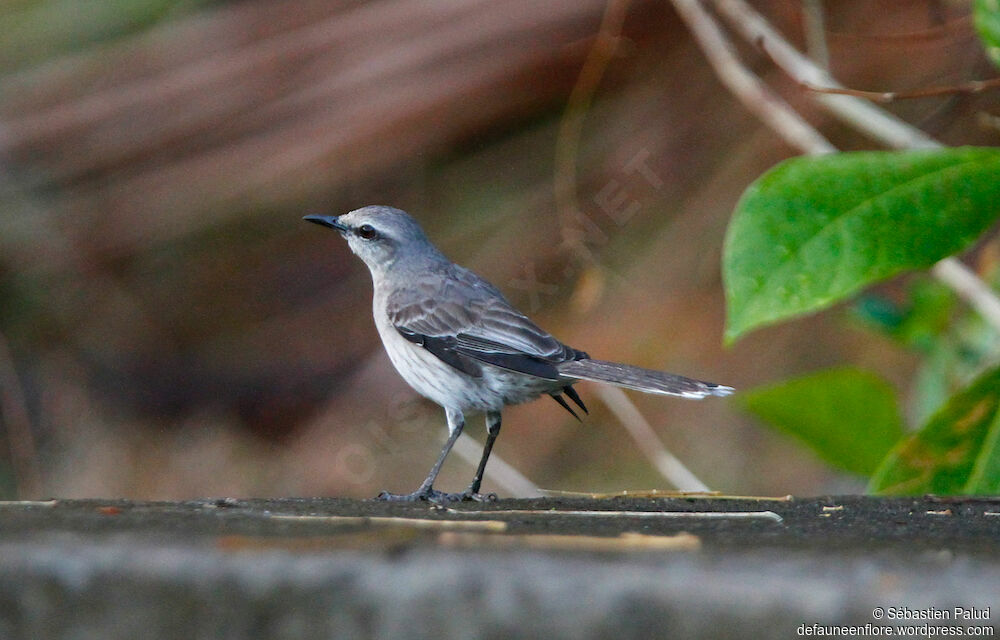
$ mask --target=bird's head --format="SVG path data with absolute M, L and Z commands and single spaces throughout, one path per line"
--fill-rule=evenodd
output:
M 307 215 L 304 220 L 337 230 L 346 239 L 351 250 L 366 263 L 373 274 L 382 273 L 401 258 L 417 259 L 440 255 L 430 242 L 417 222 L 406 212 L 391 207 L 375 205 L 361 208 L 339 216 Z

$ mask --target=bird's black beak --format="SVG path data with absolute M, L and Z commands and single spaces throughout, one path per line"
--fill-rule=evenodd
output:
M 347 232 L 351 229 L 338 221 L 338 216 L 307 215 L 302 219 L 314 223 L 337 230 L 341 232 Z

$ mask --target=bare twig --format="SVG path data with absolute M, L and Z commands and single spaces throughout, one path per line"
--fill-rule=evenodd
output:
M 492 509 L 488 511 L 447 508 L 447 513 L 455 515 L 487 514 L 494 515 L 529 515 L 537 517 L 632 518 L 655 520 L 666 519 L 761 519 L 780 523 L 784 518 L 772 510 L 752 511 L 692 511 L 658 510 L 654 511 L 642 510 L 603 510 L 539 509 Z
M 41 488 L 41 479 L 31 423 L 25 401 L 24 393 L 15 370 L 11 353 L 5 336 L 0 332 L 0 417 L 6 430 L 12 465 L 19 497 L 23 498 L 37 495 Z
M 823 0 L 802 0 L 804 32 L 807 51 L 810 57 L 820 66 L 824 68 L 829 68 L 829 51 L 825 34 L 825 26 Z
M 896 100 L 921 98 L 959 94 L 974 94 L 1000 88 L 1000 78 L 992 78 L 994 79 L 970 81 L 957 85 L 930 87 L 915 90 L 905 91 L 878 92 L 839 87 L 824 87 L 803 83 L 801 86 L 810 91 L 815 93 L 853 96 L 881 103 L 890 103 Z
M 1000 133 L 1000 116 L 996 116 L 986 112 L 982 112 L 977 113 L 977 124 L 984 129 L 990 129 Z
M 824 69 L 797 50 L 762 16 L 742 0 L 713 0 L 713 4 L 734 30 L 750 42 L 761 48 L 785 73 L 801 84 L 818 87 L 845 88 Z M 938 148 L 942 145 L 919 129 L 865 101 L 853 96 L 829 94 L 817 94 L 816 98 L 819 104 L 858 130 L 891 147 L 902 149 Z M 708 20 L 715 20 L 698 4 Z
M 734 48 L 711 15 L 706 11 L 699 0 L 673 0 L 673 5 L 687 24 L 721 80 L 741 101 L 745 106 L 783 138 L 787 143 L 796 148 L 805 150 L 809 153 L 828 153 L 836 151 L 835 147 L 810 125 L 789 105 L 756 76 L 741 64 Z
M 941 282 L 949 287 L 972 307 L 993 327 L 1000 328 L 1000 300 L 992 289 L 970 269 L 958 259 L 950 258 L 938 262 L 931 270 L 932 274 Z
M 701 539 L 692 534 L 684 533 L 669 535 L 654 535 L 631 532 L 625 532 L 616 537 L 579 535 L 549 534 L 519 534 L 498 536 L 491 534 L 447 531 L 440 534 L 438 538 L 439 543 L 446 547 L 471 548 L 478 549 L 483 547 L 504 548 L 537 548 L 549 550 L 563 550 L 598 552 L 657 551 L 695 551 L 701 548 Z
M 708 487 L 688 469 L 666 448 L 654 430 L 623 391 L 616 387 L 605 386 L 601 385 L 596 388 L 597 393 L 602 400 L 623 424 L 642 452 L 666 480 L 682 491 L 709 491 Z
M 912 99 L 959 94 L 976 94 L 985 91 L 1000 88 L 1000 77 L 987 80 L 973 80 L 954 85 L 931 87 L 907 91 L 871 91 L 840 87 L 819 86 L 806 83 L 799 84 L 804 88 L 815 93 L 855 96 L 880 103 L 890 103 L 896 100 Z M 829 54 L 825 34 L 823 8 L 823 0 L 803 0 L 803 18 L 806 47 L 809 58 L 823 69 L 829 69 Z
M 617 46 L 630 0 L 608 0 L 597 36 L 590 50 L 567 102 L 567 108 L 560 122 L 555 148 L 554 169 L 554 192 L 556 208 L 560 218 L 562 239 L 567 247 L 587 261 L 593 261 L 593 257 L 584 244 L 576 221 L 580 211 L 577 195 L 577 158 L 583 123 L 597 89 Z

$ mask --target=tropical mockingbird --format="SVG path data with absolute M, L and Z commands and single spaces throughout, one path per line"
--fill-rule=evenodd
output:
M 306 215 L 305 220 L 335 229 L 346 239 L 350 248 L 369 268 L 373 282 L 373 311 L 375 324 L 391 362 L 410 387 L 444 408 L 450 435 L 426 479 L 414 493 L 399 495 L 383 492 L 379 497 L 388 500 L 448 500 L 477 499 L 487 460 L 500 430 L 502 407 L 532 400 L 546 393 L 577 418 L 563 394 L 584 412 L 588 411 L 571 385 L 580 380 L 598 381 L 644 392 L 694 398 L 729 395 L 733 388 L 667 373 L 590 358 L 588 354 L 561 343 L 512 306 L 498 289 L 471 271 L 451 262 L 432 244 L 416 221 L 404 211 L 386 206 L 367 206 L 339 216 Z M 463 429 L 465 411 L 484 411 L 488 436 L 474 478 L 465 492 L 450 494 L 437 491 L 432 486 L 445 459 Z

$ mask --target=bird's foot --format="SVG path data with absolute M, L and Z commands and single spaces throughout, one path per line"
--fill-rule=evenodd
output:
M 497 500 L 496 493 L 483 494 L 467 489 L 466 491 L 455 493 L 444 492 L 436 490 L 429 486 L 421 487 L 413 492 L 408 494 L 395 494 L 385 491 L 381 492 L 376 498 L 377 500 L 393 502 L 417 502 L 424 501 L 436 504 L 442 504 L 466 501 L 489 502 Z
M 428 501 L 435 502 L 439 500 L 440 492 L 430 487 L 421 487 L 414 492 L 407 494 L 394 494 L 387 491 L 380 492 L 376 497 L 377 500 L 391 502 L 413 502 Z
M 395 494 L 385 491 L 381 492 L 376 499 L 384 501 L 397 502 L 429 502 L 435 504 L 442 504 L 461 501 L 464 499 L 464 494 L 442 492 L 435 489 L 431 486 L 422 486 L 412 493 L 406 494 Z
M 482 494 L 470 487 L 463 492 L 455 495 L 461 496 L 461 500 L 465 501 L 486 502 L 494 502 L 498 500 L 498 497 L 496 493 L 490 493 Z

